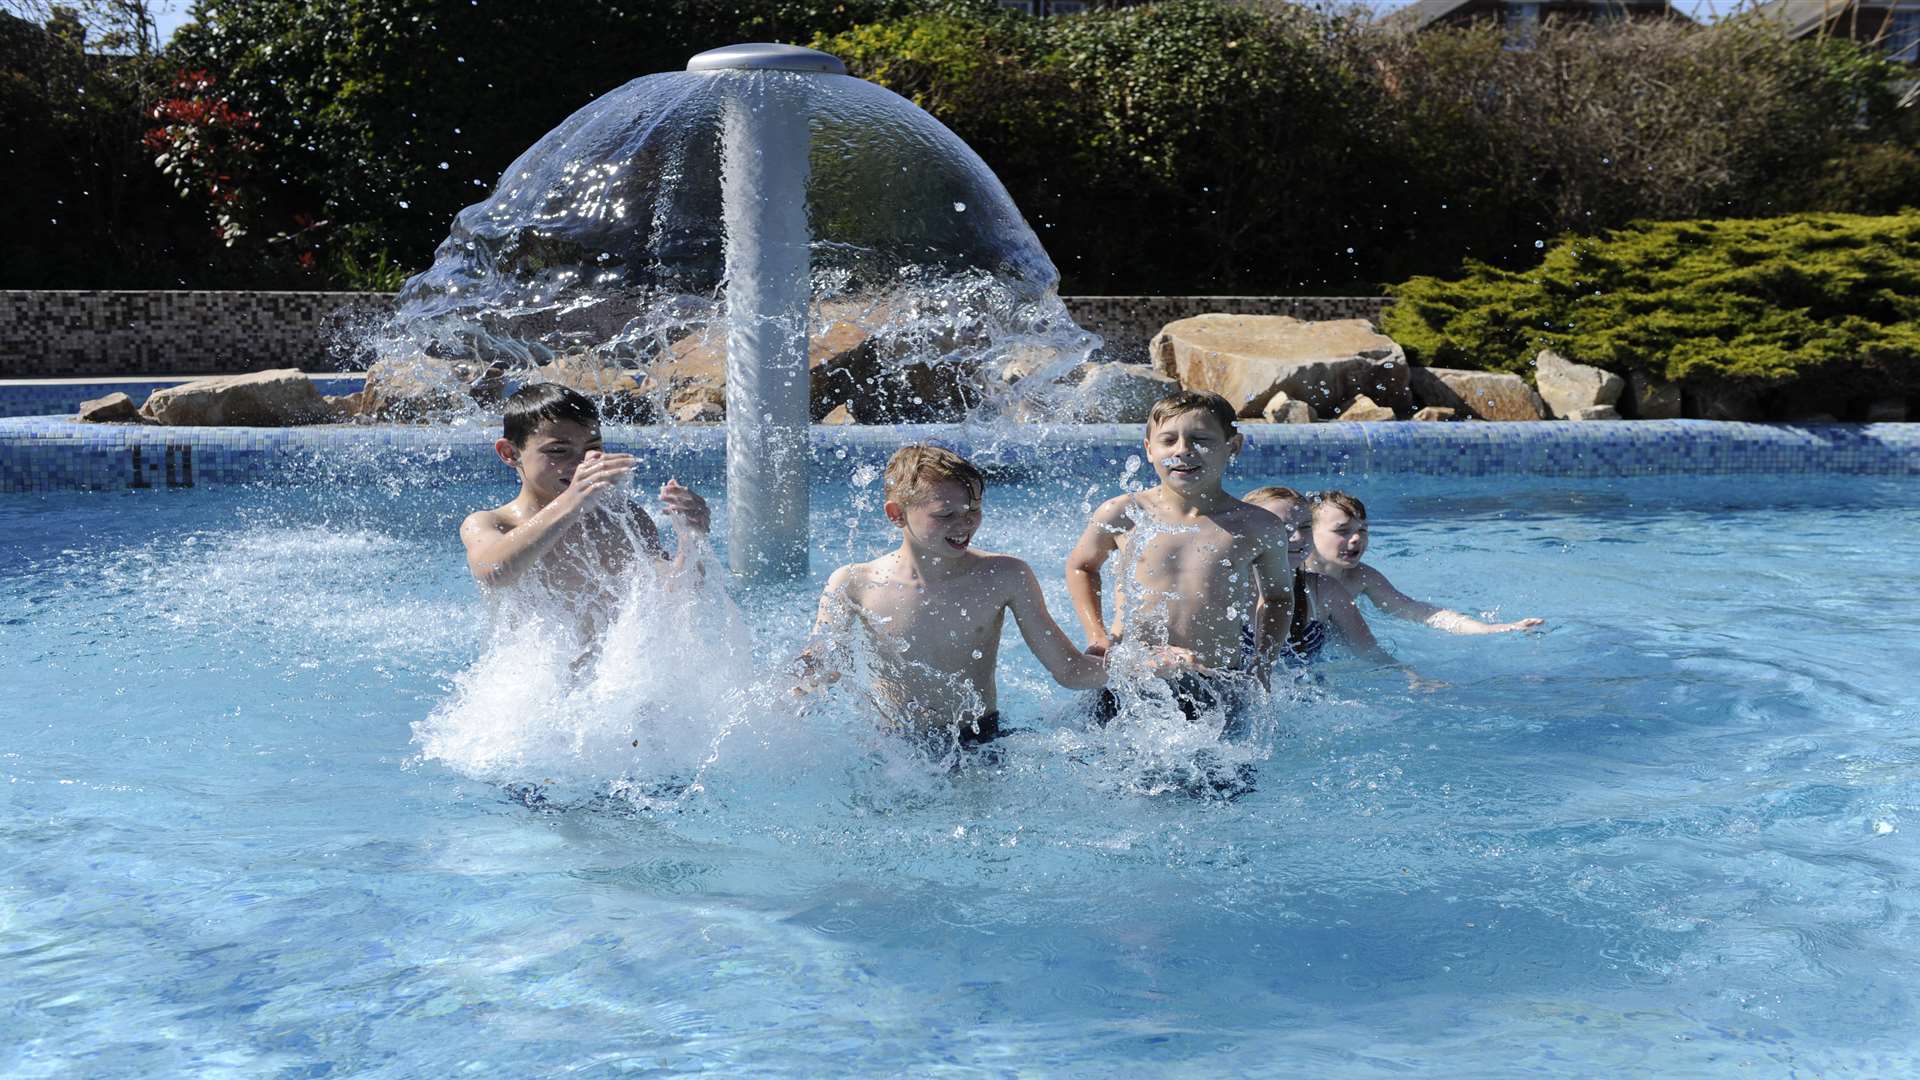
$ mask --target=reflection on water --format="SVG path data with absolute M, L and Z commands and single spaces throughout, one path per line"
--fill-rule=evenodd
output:
M 1142 1068 L 1479 1076 L 1518 1072 L 1906 1075 L 1914 1062 L 1913 823 L 1920 811 L 1920 752 L 1896 629 L 1920 617 L 1920 492 L 1893 482 L 1834 481 L 1771 507 L 1722 482 L 1564 485 L 1378 478 L 1364 482 L 1381 564 L 1409 593 L 1552 617 L 1546 636 L 1463 640 L 1376 618 L 1392 649 L 1453 686 L 1432 696 L 1348 663 L 1322 668 L 1319 686 L 1275 693 L 1254 736 L 1232 744 L 1194 727 L 1087 728 L 1082 703 L 1008 641 L 999 689 L 1013 734 L 995 764 L 948 772 L 906 751 L 849 702 L 796 707 L 773 672 L 803 639 L 815 599 L 807 585 L 724 604 L 635 575 L 597 661 L 575 670 L 568 636 L 533 618 L 498 631 L 461 563 L 454 525 L 493 488 L 0 500 L 0 525 L 24 540 L 0 555 L 0 712 L 4 717 L 0 985 L 14 1002 L 5 1072 L 441 1074 L 475 1066 L 517 1074 L 623 1067 L 781 1075 L 931 1072 L 950 1062 L 1071 1074 Z M 1081 520 L 1080 493 L 1115 474 L 990 487 L 979 544 L 1031 560 L 1057 613 L 1068 609 L 1056 568 Z M 815 574 L 890 543 L 878 512 L 848 515 L 846 486 L 817 496 Z M 1247 764 L 1251 789 L 1223 799 L 1155 782 L 1171 759 L 1202 763 L 1202 750 Z

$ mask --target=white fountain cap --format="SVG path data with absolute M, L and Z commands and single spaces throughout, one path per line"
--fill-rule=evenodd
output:
M 771 70 L 844 75 L 846 70 L 842 60 L 828 53 L 805 47 L 774 43 L 743 43 L 704 51 L 691 58 L 685 67 L 688 72 L 703 72 L 729 70 Z

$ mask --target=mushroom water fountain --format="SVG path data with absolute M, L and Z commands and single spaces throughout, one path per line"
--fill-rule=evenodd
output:
M 865 421 L 953 419 L 953 412 L 992 409 L 1008 381 L 981 377 L 1018 360 L 1035 387 L 1084 360 L 1098 341 L 1075 326 L 1057 296 L 1058 273 L 997 177 L 963 141 L 917 106 L 880 86 L 853 77 L 828 53 L 788 45 L 742 44 L 700 53 L 681 71 L 640 77 L 581 108 L 515 160 L 488 199 L 462 210 L 431 268 L 407 282 L 380 345 L 383 355 L 437 362 L 472 383 L 534 378 L 548 365 L 629 372 L 661 414 L 688 359 L 724 351 L 729 566 L 747 585 L 804 575 L 808 549 L 809 427 L 838 404 Z

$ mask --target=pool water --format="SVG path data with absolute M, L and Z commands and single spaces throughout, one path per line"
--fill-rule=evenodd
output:
M 801 643 L 826 572 L 890 545 L 873 484 L 828 471 L 816 495 L 813 581 L 692 622 L 664 607 L 615 678 L 569 689 L 534 642 L 495 638 L 454 536 L 462 514 L 511 495 L 504 485 L 279 488 L 0 497 L 0 765 L 7 809 L 0 825 L 0 1073 L 13 1076 L 894 1075 L 1913 1076 L 1919 1063 L 1920 732 L 1912 687 L 1920 656 L 1920 484 L 1849 478 L 1576 481 L 1344 478 L 1373 511 L 1372 561 L 1406 592 L 1475 613 L 1546 617 L 1545 634 L 1459 638 L 1373 615 L 1382 643 L 1447 689 L 1415 693 L 1397 675 L 1338 660 L 1270 702 L 1249 746 L 1141 725 L 1093 733 L 1007 628 L 1000 706 L 1017 727 L 998 764 L 946 772 L 903 753 L 844 701 L 797 706 L 775 672 Z M 1062 625 L 1074 627 L 1059 568 L 1093 498 L 1120 490 L 1124 469 L 1095 466 L 990 489 L 979 545 L 1031 559 Z M 1198 752 L 1248 765 L 1251 791 L 1160 784 L 1170 763 Z M 1335 477 L 1246 475 L 1238 483 L 1321 486 Z

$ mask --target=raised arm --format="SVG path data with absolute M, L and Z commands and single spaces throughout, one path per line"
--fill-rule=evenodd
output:
M 468 516 L 458 530 L 466 550 L 471 574 L 484 585 L 499 586 L 513 583 L 551 549 L 593 497 L 613 486 L 620 477 L 631 471 L 635 460 L 628 454 L 591 456 L 577 468 L 568 487 L 553 501 L 515 526 L 502 519 L 497 511 L 479 511 Z
M 1543 625 L 1545 620 L 1533 618 L 1498 624 L 1488 623 L 1460 612 L 1410 598 L 1396 588 L 1376 568 L 1363 564 L 1356 568 L 1354 576 L 1354 592 L 1364 595 L 1387 614 L 1455 634 L 1474 635 L 1510 632 L 1529 629 Z
M 1073 689 L 1094 689 L 1106 683 L 1106 664 L 1103 657 L 1083 652 L 1074 645 L 1050 614 L 1037 578 L 1029 565 L 1019 559 L 1007 558 L 1003 572 L 1008 576 L 1007 604 L 1029 649 L 1060 685 Z
M 1100 570 L 1106 560 L 1118 547 L 1119 540 L 1131 523 L 1125 515 L 1128 496 L 1121 496 L 1102 504 L 1095 512 L 1066 561 L 1066 578 L 1069 597 L 1088 640 L 1087 653 L 1101 657 L 1112 645 L 1102 609 L 1102 585 Z
M 1288 563 L 1286 530 L 1262 530 L 1259 538 L 1262 546 L 1254 561 L 1254 570 L 1258 593 L 1256 608 L 1258 623 L 1258 674 L 1264 680 L 1284 650 L 1294 613 L 1293 573 Z

